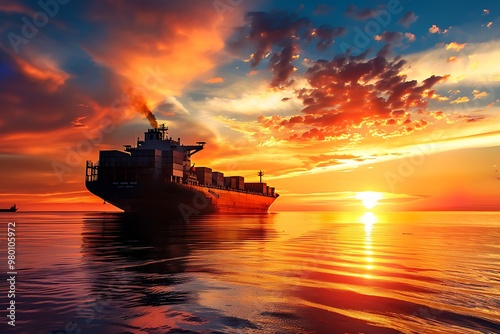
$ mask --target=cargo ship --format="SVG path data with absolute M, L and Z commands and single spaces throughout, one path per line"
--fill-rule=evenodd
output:
M 99 162 L 86 161 L 86 186 L 89 191 L 107 202 L 127 212 L 168 213 L 186 215 L 213 212 L 246 213 L 266 213 L 279 195 L 274 188 L 262 182 L 262 173 L 260 173 L 260 182 L 245 182 L 242 176 L 225 176 L 222 172 L 214 171 L 208 167 L 195 167 L 191 161 L 191 157 L 204 148 L 205 142 L 198 142 L 194 145 L 182 145 L 180 138 L 176 140 L 168 136 L 168 128 L 164 124 L 158 127 L 149 129 L 144 134 L 144 140 L 137 139 L 136 146 L 124 145 L 124 150 L 103 150 L 99 152 Z

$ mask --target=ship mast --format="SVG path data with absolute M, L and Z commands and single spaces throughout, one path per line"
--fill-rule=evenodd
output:
M 260 178 L 260 183 L 262 183 L 262 176 L 264 176 L 264 173 L 261 169 L 257 174 Z
M 162 134 L 162 138 L 160 139 L 165 140 L 167 138 L 168 134 L 168 132 L 169 128 L 164 126 L 166 125 L 165 124 L 161 124 L 161 125 L 158 129 Z

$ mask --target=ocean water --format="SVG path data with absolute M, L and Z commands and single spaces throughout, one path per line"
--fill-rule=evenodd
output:
M 193 217 L 187 222 L 167 217 L 127 217 L 119 214 L 45 212 L 0 214 L 0 271 L 1 333 L 320 333 L 500 333 L 500 213 L 362 213 L 318 213 L 290 212 L 259 215 L 215 215 Z M 16 251 L 15 268 L 15 327 L 9 326 L 6 309 L 13 298 L 8 298 L 7 222 L 15 222 Z

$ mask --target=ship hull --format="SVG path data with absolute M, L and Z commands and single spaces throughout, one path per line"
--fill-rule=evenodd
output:
M 127 212 L 169 213 L 173 214 L 186 215 L 214 212 L 235 213 L 260 213 L 267 212 L 277 197 L 267 196 L 260 194 L 222 188 L 192 185 L 169 182 L 164 183 L 152 181 L 144 182 L 112 182 L 104 183 L 96 181 L 87 181 L 86 185 L 88 190 L 105 201 Z

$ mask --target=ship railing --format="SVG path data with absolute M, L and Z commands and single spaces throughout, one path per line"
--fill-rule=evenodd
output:
M 198 186 L 217 189 L 228 190 L 243 193 L 253 194 L 258 195 L 270 197 L 277 197 L 274 195 L 266 194 L 249 190 L 245 190 L 227 187 L 218 186 L 213 184 L 207 184 L 198 184 Z

